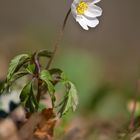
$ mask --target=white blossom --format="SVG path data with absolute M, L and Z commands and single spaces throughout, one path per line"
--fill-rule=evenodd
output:
M 90 26 L 91 27 L 95 27 L 99 24 L 99 20 L 96 18 L 102 15 L 102 9 L 96 5 L 94 5 L 100 1 L 101 0 L 74 0 L 71 6 L 71 9 L 73 17 L 75 18 L 77 22 L 81 25 L 83 29 L 88 30 Z

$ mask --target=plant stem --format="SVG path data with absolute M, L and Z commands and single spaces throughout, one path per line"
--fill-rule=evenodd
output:
M 54 57 L 58 48 L 58 46 L 60 42 L 62 39 L 64 32 L 65 27 L 69 16 L 71 11 L 71 8 L 70 8 L 67 13 L 64 20 L 63 24 L 58 37 L 54 45 L 54 48 L 53 53 L 46 67 L 46 69 L 50 69 L 48 68 L 50 67 Z
M 134 126 L 134 118 L 135 120 L 134 116 L 135 118 L 135 113 L 137 100 L 139 94 L 140 88 L 140 79 L 138 79 L 136 83 L 136 91 L 134 97 L 134 102 L 131 115 L 129 129 L 132 130 L 133 130 Z
M 39 60 L 38 53 L 37 51 L 34 55 L 34 62 L 36 66 L 36 72 L 38 76 L 41 70 Z
M 38 86 L 37 97 L 36 96 L 37 100 L 38 104 L 39 103 L 41 95 L 41 91 L 40 88 L 41 84 L 42 84 L 40 80 L 38 78 Z
M 38 85 L 37 88 L 37 94 L 36 98 L 38 103 L 38 105 L 40 100 L 41 94 L 41 92 L 40 87 L 42 83 L 41 82 L 39 78 L 39 76 L 41 69 L 39 61 L 38 53 L 37 51 L 34 55 L 34 62 L 36 66 L 36 72 L 35 73 L 37 80 L 38 83 L 36 84 Z M 38 111 L 38 108 L 37 109 Z

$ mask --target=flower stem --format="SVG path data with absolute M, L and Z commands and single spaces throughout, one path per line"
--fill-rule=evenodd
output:
M 65 27 L 69 16 L 71 11 L 71 8 L 70 8 L 67 13 L 63 22 L 63 24 L 59 34 L 59 36 L 56 41 L 54 45 L 54 48 L 53 53 L 46 67 L 46 69 L 50 69 L 48 68 L 50 67 L 54 57 L 58 48 L 58 46 L 60 42 L 62 39 L 64 32 Z

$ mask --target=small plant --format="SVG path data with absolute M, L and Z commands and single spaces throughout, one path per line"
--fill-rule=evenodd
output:
M 22 54 L 18 55 L 11 60 L 8 71 L 6 79 L 1 85 L 0 90 L 0 95 L 7 94 L 11 91 L 13 86 L 16 82 L 17 80 L 22 83 L 22 81 L 21 77 L 26 77 L 26 81 L 27 81 L 21 90 L 20 95 L 20 104 L 23 106 L 27 113 L 31 115 L 36 112 L 42 112 L 43 109 L 40 103 L 41 99 L 47 94 L 50 96 L 51 104 L 51 110 L 56 113 L 58 117 L 62 117 L 69 109 L 72 109 L 74 112 L 77 107 L 78 103 L 78 99 L 77 92 L 75 85 L 68 79 L 66 77 L 62 69 L 56 68 L 50 68 L 51 64 L 63 35 L 66 23 L 71 12 L 76 21 L 81 25 L 82 29 L 88 30 L 90 26 L 91 27 L 96 27 L 100 21 L 96 18 L 100 16 L 101 16 L 102 12 L 101 8 L 95 5 L 95 4 L 101 0 L 99 0 L 85 1 L 87 0 L 80 1 L 82 0 L 74 0 L 70 8 L 67 13 L 62 26 L 59 37 L 58 38 L 55 43 L 53 51 L 44 50 L 36 51 L 35 53 L 31 54 Z M 57 101 L 56 94 L 57 94 L 56 87 L 56 86 L 59 82 L 60 83 L 64 85 L 65 89 L 65 93 L 62 98 Z M 41 62 L 41 58 L 44 57 L 46 62 L 46 67 L 43 62 L 42 64 Z
M 100 21 L 96 18 L 102 15 L 102 10 L 99 6 L 94 5 L 100 1 L 101 0 L 84 1 L 78 0 L 74 0 L 71 6 L 71 7 L 68 11 L 64 20 L 63 25 L 60 31 L 60 35 L 56 41 L 55 45 L 54 46 L 54 50 L 51 52 L 47 50 L 41 50 L 36 52 L 32 54 L 23 54 L 19 55 L 12 59 L 9 67 L 6 80 L 3 83 L 0 90 L 0 95 L 7 93 L 8 93 L 12 86 L 15 82 L 18 79 L 24 76 L 28 77 L 28 81 L 22 90 L 20 94 L 20 99 L 21 103 L 28 113 L 29 112 L 35 112 L 39 110 L 40 104 L 39 105 L 40 100 L 44 94 L 48 93 L 50 96 L 52 105 L 52 109 L 57 108 L 59 108 L 58 111 L 61 117 L 64 114 L 71 108 L 75 110 L 78 104 L 78 100 L 77 93 L 75 86 L 72 82 L 68 80 L 61 69 L 57 68 L 50 68 L 53 59 L 58 47 L 58 45 L 63 35 L 66 23 L 71 12 L 73 16 L 83 29 L 88 30 L 89 28 L 87 27 L 96 27 Z M 55 87 L 58 83 L 62 83 L 65 87 L 66 91 L 64 96 L 62 100 L 59 105 L 56 105 L 56 99 L 55 92 L 56 88 Z M 48 61 L 47 66 L 43 66 L 40 61 L 40 57 L 45 57 Z
M 3 84 L 3 88 L 1 88 L 1 94 L 7 93 L 10 92 L 12 85 L 20 78 L 24 76 L 26 76 L 28 80 L 26 81 L 28 81 L 25 85 L 21 91 L 20 95 L 20 99 L 21 103 L 26 110 L 28 112 L 32 112 L 30 113 L 36 112 L 41 109 L 40 108 L 40 104 L 39 103 L 44 94 L 49 94 L 51 99 L 52 109 L 58 108 L 58 114 L 59 112 L 61 117 L 64 114 L 71 108 L 75 110 L 78 103 L 77 91 L 73 83 L 66 78 L 63 71 L 57 68 L 46 69 L 46 68 L 41 65 L 40 60 L 41 57 L 45 57 L 47 59 L 51 58 L 52 54 L 53 53 L 46 51 L 48 50 L 44 50 L 31 54 L 23 54 L 19 55 L 12 59 L 11 63 L 10 64 L 6 80 Z M 62 100 L 59 105 L 55 105 L 56 99 L 55 95 L 56 91 L 55 87 L 58 83 L 62 83 L 65 86 L 66 90 L 64 97 Z

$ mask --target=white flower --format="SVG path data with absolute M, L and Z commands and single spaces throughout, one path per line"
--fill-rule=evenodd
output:
M 102 15 L 102 9 L 99 7 L 95 5 L 95 4 L 99 2 L 101 0 L 74 0 L 71 6 L 71 9 L 73 17 L 75 18 L 77 22 L 81 25 L 83 29 L 88 30 L 89 28 L 87 27 L 95 27 L 99 24 L 99 20 L 96 18 Z

